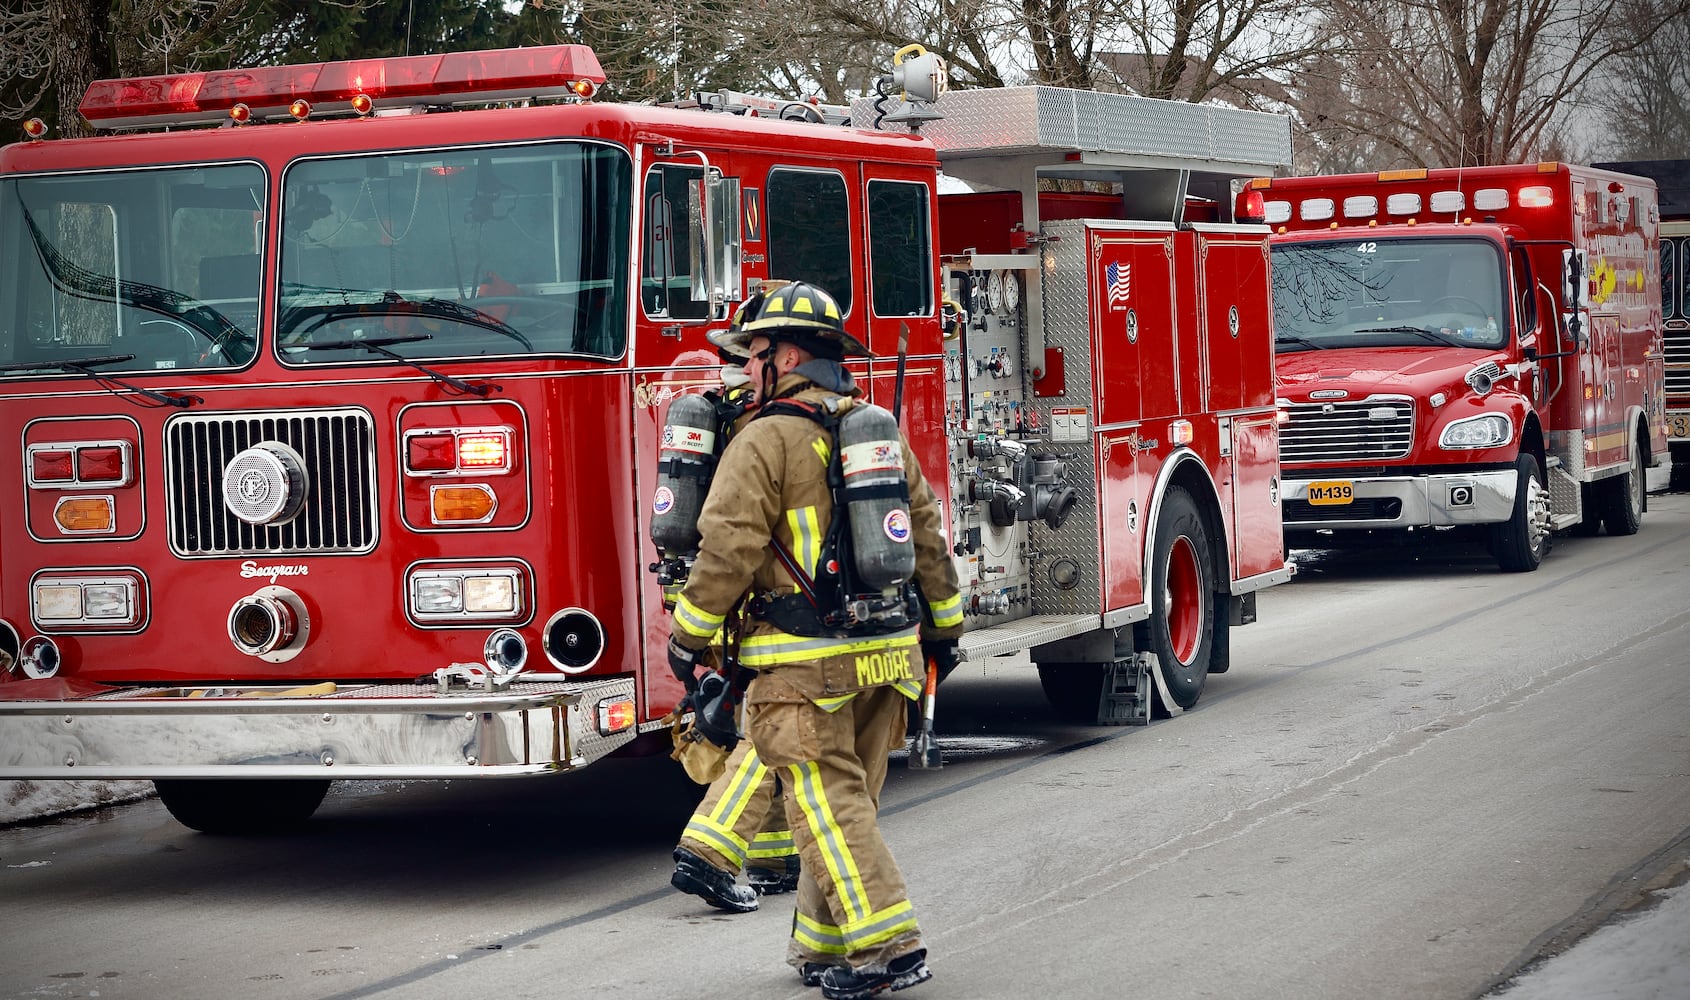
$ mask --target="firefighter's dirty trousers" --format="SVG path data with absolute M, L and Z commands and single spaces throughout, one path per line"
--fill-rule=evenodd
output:
M 711 784 L 685 829 L 679 844 L 713 865 L 734 874 L 748 865 L 784 870 L 785 859 L 796 853 L 784 806 L 779 800 L 777 774 L 760 760 L 750 740 L 742 739 L 726 761 L 724 773 Z
M 758 686 L 783 688 L 776 677 L 758 677 L 748 695 L 748 733 L 767 766 L 782 768 L 787 811 L 802 867 L 788 962 L 800 968 L 804 962 L 851 966 L 863 971 L 882 972 L 888 961 L 922 947 L 919 930 L 902 875 L 882 837 L 877 818 L 879 796 L 887 774 L 889 752 L 904 746 L 908 698 L 891 685 L 865 689 L 831 712 L 777 691 L 775 701 L 758 702 Z

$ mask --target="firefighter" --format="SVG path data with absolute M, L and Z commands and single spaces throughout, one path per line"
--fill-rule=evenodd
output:
M 757 317 L 716 338 L 745 347 L 759 411 L 726 449 L 699 521 L 701 548 L 675 609 L 669 651 L 672 669 L 689 672 L 748 587 L 750 623 L 740 645 L 740 662 L 757 673 L 746 695 L 746 731 L 764 765 L 783 771 L 787 812 L 803 866 L 787 958 L 807 985 L 820 985 L 827 1000 L 855 1000 L 884 990 L 907 988 L 931 978 L 917 921 L 903 878 L 877 827 L 878 802 L 891 751 L 903 746 L 908 702 L 920 696 L 922 654 L 954 667 L 962 614 L 957 578 L 942 537 L 937 503 L 896 426 L 878 454 L 884 462 L 901 461 L 901 490 L 873 489 L 872 503 L 904 496 L 907 507 L 887 511 L 885 538 L 912 543 L 914 579 L 927 610 L 912 606 L 841 618 L 832 607 L 828 582 L 839 575 L 838 527 L 859 502 L 845 489 L 849 512 L 836 511 L 841 429 L 856 406 L 871 414 L 842 359 L 869 356 L 863 344 L 845 331 L 836 301 L 816 286 L 799 281 L 769 293 Z M 701 724 L 717 732 L 732 726 L 720 713 L 700 712 Z M 850 561 L 861 570 L 871 538 L 854 541 Z
M 781 800 L 777 773 L 763 765 L 749 741 L 741 740 L 726 759 L 721 775 L 711 782 L 705 796 L 690 819 L 672 855 L 676 865 L 670 885 L 701 898 L 714 907 L 730 912 L 748 912 L 758 908 L 757 896 L 790 892 L 797 888 L 800 864 Z M 722 422 L 722 437 L 728 439 L 748 421 L 755 393 L 743 368 L 748 356 L 734 339 L 717 345 L 724 383 L 717 411 Z M 758 293 L 746 301 L 735 314 L 730 333 L 758 314 L 766 293 Z M 750 888 L 737 884 L 737 873 L 744 868 Z

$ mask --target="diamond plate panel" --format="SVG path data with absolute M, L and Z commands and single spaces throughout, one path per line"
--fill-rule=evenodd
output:
M 1089 433 L 1084 443 L 1041 442 L 1040 448 L 1061 454 L 1068 466 L 1068 483 L 1078 495 L 1073 511 L 1061 530 L 1052 532 L 1040 522 L 1030 526 L 1030 545 L 1040 556 L 1033 576 L 1032 603 L 1034 614 L 1097 614 L 1102 611 L 1098 489 L 1096 479 L 1095 439 Z M 1052 428 L 1054 407 L 1086 406 L 1094 414 L 1092 345 L 1090 336 L 1085 227 L 1081 222 L 1055 222 L 1044 225 L 1043 232 L 1058 238 L 1047 246 L 1050 264 L 1042 270 L 1046 348 L 1063 352 L 1067 396 L 1032 398 L 1031 403 L 1043 427 Z M 1071 560 L 1081 571 L 1078 585 L 1065 591 L 1051 583 L 1051 569 L 1062 559 Z
M 1125 95 L 1040 87 L 953 91 L 935 106 L 945 117 L 920 129 L 945 155 L 998 154 L 1038 150 L 1064 151 L 1079 150 L 1122 155 L 1196 159 L 1235 164 L 1263 174 L 1291 163 L 1290 119 L 1274 114 Z M 866 127 L 873 119 L 872 102 L 860 101 L 853 105 L 853 120 Z

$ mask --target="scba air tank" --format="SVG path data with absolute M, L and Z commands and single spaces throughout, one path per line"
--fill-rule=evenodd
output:
M 909 581 L 916 567 L 907 486 L 898 424 L 890 412 L 880 407 L 858 403 L 841 416 L 838 432 L 846 505 L 848 510 L 854 562 L 861 584 L 882 591 Z
M 689 557 L 697 553 L 700 542 L 698 520 L 717 461 L 718 422 L 715 404 L 703 395 L 689 394 L 677 398 L 671 403 L 661 437 L 657 487 L 653 497 L 651 531 L 652 540 L 664 558 Z

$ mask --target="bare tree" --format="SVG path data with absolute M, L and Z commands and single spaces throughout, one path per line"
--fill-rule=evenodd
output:
M 1630 0 L 1320 0 L 1335 47 L 1353 55 L 1338 66 L 1320 64 L 1318 71 L 1339 73 L 1336 87 L 1299 80 L 1297 103 L 1305 121 L 1322 116 L 1331 134 L 1365 137 L 1377 143 L 1381 158 L 1371 166 L 1491 164 L 1533 158 L 1561 144 L 1572 101 L 1585 93 L 1599 67 L 1639 47 L 1665 24 L 1690 14 L 1690 0 L 1641 3 Z M 1620 17 L 1632 19 L 1621 30 Z
M 1611 62 L 1587 107 L 1593 125 L 1588 131 L 1594 159 L 1682 158 L 1690 149 L 1690 16 L 1668 19 L 1634 49 Z M 1656 6 L 1655 0 L 1636 0 L 1633 6 L 1645 8 Z M 1636 22 L 1638 14 L 1630 11 L 1621 23 Z

